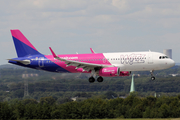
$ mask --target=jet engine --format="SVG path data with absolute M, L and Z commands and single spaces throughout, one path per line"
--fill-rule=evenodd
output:
M 120 71 L 120 68 L 116 67 L 106 67 L 108 68 L 103 68 L 98 71 L 99 76 L 109 77 L 120 76 L 129 76 L 130 74 L 130 72 L 126 71 Z

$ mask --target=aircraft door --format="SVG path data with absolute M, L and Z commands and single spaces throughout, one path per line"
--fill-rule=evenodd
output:
M 38 62 L 39 66 L 40 67 L 44 67 L 44 57 L 40 57 Z
M 153 64 L 153 53 L 149 53 L 148 56 L 148 64 Z

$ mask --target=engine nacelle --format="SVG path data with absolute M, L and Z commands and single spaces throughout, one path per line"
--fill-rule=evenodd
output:
M 108 68 L 103 68 L 99 70 L 98 75 L 99 73 L 99 76 L 109 77 L 120 76 L 129 76 L 130 74 L 130 72 L 126 71 L 121 71 L 120 73 L 120 68 L 116 67 L 106 67 Z
M 106 67 L 108 68 L 103 68 L 99 70 L 99 76 L 104 76 L 108 77 L 113 76 L 111 77 L 115 76 L 119 76 L 120 72 L 120 69 L 117 67 Z

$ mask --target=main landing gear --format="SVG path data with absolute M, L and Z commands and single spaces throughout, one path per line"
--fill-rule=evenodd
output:
M 92 75 L 89 79 L 89 82 L 92 83 L 96 80 L 95 79 Z M 103 77 L 99 76 L 97 79 L 98 82 L 103 82 Z
M 99 76 L 97 79 L 98 82 L 103 82 L 103 77 Z
M 155 79 L 154 75 L 153 74 L 153 70 L 149 72 L 151 72 L 151 80 L 154 81 Z
M 89 79 L 89 82 L 92 83 L 96 80 L 95 79 L 92 75 Z

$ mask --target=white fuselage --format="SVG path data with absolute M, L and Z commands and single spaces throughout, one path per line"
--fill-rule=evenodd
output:
M 161 53 L 155 52 L 121 52 L 119 53 L 103 53 L 106 59 L 113 65 L 120 68 L 121 71 L 141 71 L 156 70 L 160 70 L 169 68 L 175 65 L 175 63 L 172 59 L 168 58 L 167 57 L 166 55 Z

